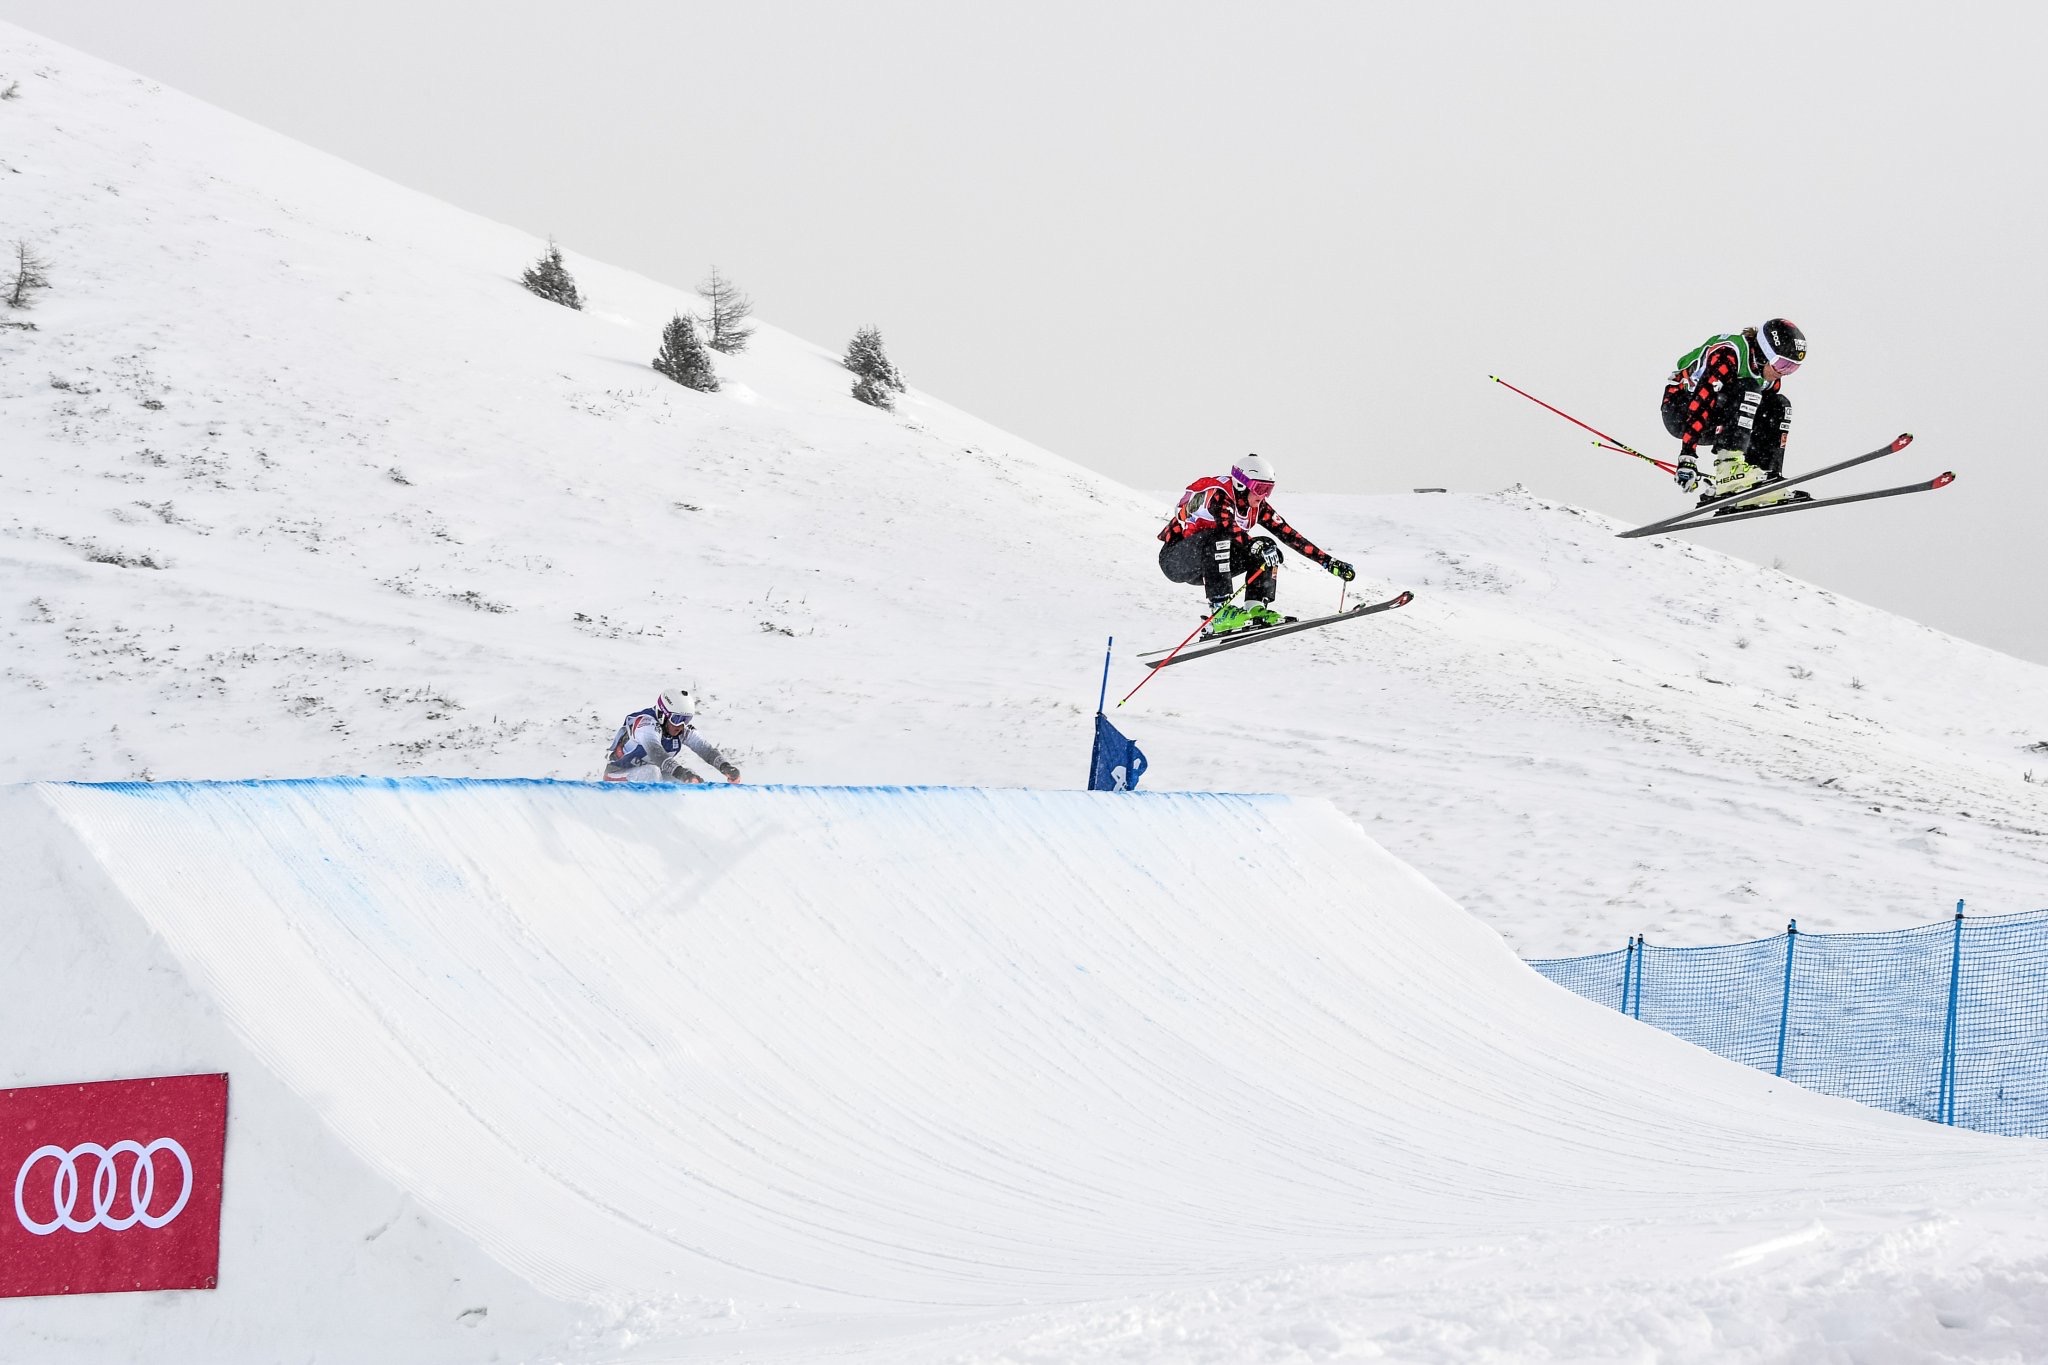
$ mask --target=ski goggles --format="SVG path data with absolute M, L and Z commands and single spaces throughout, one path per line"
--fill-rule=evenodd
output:
M 1790 375 L 1798 370 L 1801 363 L 1799 359 L 1777 352 L 1772 346 L 1768 338 L 1760 334 L 1758 338 L 1758 349 L 1766 369 L 1781 378 Z
M 1249 479 L 1240 472 L 1233 469 L 1232 480 L 1247 490 L 1253 498 L 1262 501 L 1269 497 L 1275 486 L 1272 481 Z

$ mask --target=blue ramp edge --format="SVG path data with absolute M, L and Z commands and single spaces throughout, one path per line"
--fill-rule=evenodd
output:
M 415 791 L 544 788 L 572 791 L 702 794 L 733 791 L 804 792 L 847 794 L 892 794 L 993 793 L 1077 798 L 1113 795 L 1120 799 L 1153 802 L 1188 800 L 1287 802 L 1296 799 L 1284 793 L 1153 790 L 1107 794 L 1069 788 L 1014 788 L 911 784 L 824 784 L 623 782 L 548 778 L 474 778 L 422 776 L 324 776 L 320 777 L 97 782 L 63 781 L 19 784 L 52 786 L 135 795 L 172 795 L 213 790 L 392 790 Z

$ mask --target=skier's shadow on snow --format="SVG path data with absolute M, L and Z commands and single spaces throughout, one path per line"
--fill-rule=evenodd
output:
M 724 838 L 685 826 L 672 826 L 663 837 L 649 837 L 643 823 L 627 820 L 624 807 L 609 801 L 595 804 L 604 815 L 595 818 L 589 813 L 592 803 L 576 802 L 556 810 L 554 819 L 536 822 L 535 828 L 543 853 L 559 862 L 580 867 L 589 864 L 588 843 L 581 853 L 560 835 L 563 824 L 581 827 L 606 844 L 623 845 L 642 854 L 664 872 L 665 888 L 639 906 L 624 906 L 628 916 L 662 916 L 686 913 L 732 872 L 792 831 L 778 821 L 751 828 L 736 836 Z M 715 789 L 694 796 L 716 799 Z

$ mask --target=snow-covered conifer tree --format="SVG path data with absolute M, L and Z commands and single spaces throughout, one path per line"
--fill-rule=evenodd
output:
M 882 337 L 877 328 L 869 326 L 860 329 L 849 343 L 842 363 L 857 376 L 851 393 L 860 401 L 887 409 L 893 409 L 893 394 L 904 391 L 907 386 L 900 373 L 886 356 Z
M 570 308 L 582 310 L 583 300 L 573 279 L 565 266 L 559 246 L 550 237 L 547 249 L 536 263 L 525 272 L 521 282 L 530 291 L 541 297 Z
M 717 392 L 720 386 L 708 354 L 698 337 L 693 320 L 678 313 L 664 329 L 660 351 L 652 362 L 654 369 L 680 384 L 703 392 Z

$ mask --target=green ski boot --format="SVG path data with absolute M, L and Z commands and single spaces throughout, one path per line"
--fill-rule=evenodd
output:
M 1287 620 L 1267 603 L 1251 601 L 1246 603 L 1244 607 L 1248 626 L 1262 628 L 1283 624 Z
M 1233 603 L 1227 604 L 1214 615 L 1204 638 L 1215 638 L 1247 630 L 1282 624 L 1286 619 L 1264 604 L 1254 602 L 1241 605 Z
M 1227 603 L 1215 612 L 1210 621 L 1205 638 L 1214 638 L 1233 633 L 1251 625 L 1252 617 L 1244 608 L 1234 603 Z

